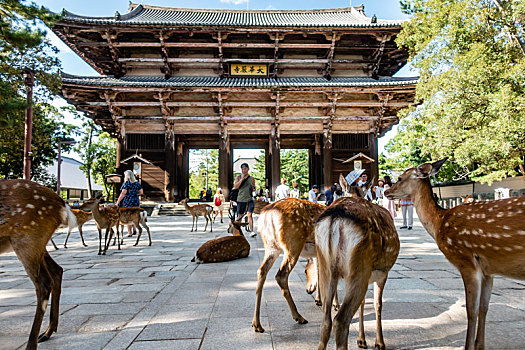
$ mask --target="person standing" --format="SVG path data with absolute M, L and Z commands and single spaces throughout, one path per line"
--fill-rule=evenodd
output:
M 213 220 L 214 222 L 219 213 L 220 215 L 220 222 L 223 223 L 223 212 L 225 200 L 225 198 L 222 192 L 222 188 L 218 188 L 215 195 L 214 196 L 213 202 L 214 206 L 214 216 Z
M 334 196 L 336 189 L 336 187 L 334 183 L 329 189 L 325 191 L 326 203 L 325 201 L 326 206 L 329 206 L 334 200 Z
M 121 188 L 121 192 L 117 200 L 116 205 L 123 208 L 134 207 L 139 207 L 140 205 L 139 195 L 143 195 L 143 190 L 139 181 L 137 181 L 132 171 L 127 169 L 124 173 L 124 183 Z M 128 237 L 132 236 L 132 230 L 135 225 L 131 224 L 127 225 L 128 231 Z
M 394 200 L 390 200 L 385 195 L 383 198 L 383 207 L 387 209 L 389 211 L 393 218 L 395 218 L 396 217 L 395 202 Z M 384 191 L 392 187 L 392 182 L 389 176 L 384 176 L 384 183 L 385 181 L 384 187 Z
M 402 210 L 403 223 L 400 229 L 404 229 L 408 228 L 408 230 L 411 230 L 413 225 L 413 203 L 410 198 L 404 198 L 400 200 L 401 211 Z M 407 221 L 407 217 L 408 215 L 408 219 Z
M 246 162 L 241 165 L 241 174 L 236 177 L 233 188 L 239 190 L 237 200 L 237 213 L 239 218 L 246 214 L 248 218 L 248 223 L 251 231 L 253 232 L 253 220 L 252 216 L 254 209 L 254 203 L 252 195 L 252 190 L 255 186 L 255 179 L 249 175 L 249 166 Z
M 286 184 L 287 181 L 286 178 L 282 178 L 281 180 L 281 184 L 278 186 L 277 187 L 275 192 L 276 196 L 276 201 L 290 197 L 290 190 L 288 186 Z
M 358 182 L 357 181 L 357 186 L 363 189 L 364 188 L 366 189 L 368 178 L 366 173 L 363 173 L 360 178 Z M 371 189 L 367 189 L 367 191 L 364 195 L 364 199 L 371 201 L 373 200 L 371 191 L 369 190 Z
M 377 186 L 374 187 L 375 196 L 376 198 L 375 200 L 377 205 L 382 205 L 383 197 L 384 186 L 384 182 L 381 178 L 378 182 Z
M 290 190 L 290 197 L 293 198 L 300 198 L 300 191 L 298 187 L 298 183 L 295 181 L 292 186 L 294 187 Z
M 317 203 L 320 196 L 319 190 L 317 185 L 313 185 L 311 190 L 309 192 L 308 196 L 308 200 L 312 202 Z

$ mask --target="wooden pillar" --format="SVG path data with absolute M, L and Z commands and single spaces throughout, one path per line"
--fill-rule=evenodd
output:
M 174 199 L 175 182 L 176 172 L 176 164 L 175 139 L 174 135 L 172 131 L 168 131 L 166 135 L 165 152 L 165 166 L 164 173 L 165 177 L 164 182 L 164 190 L 165 200 L 168 202 L 172 202 Z
M 223 194 L 227 200 L 229 196 L 229 192 L 233 185 L 233 166 L 231 152 L 230 148 L 230 144 L 228 141 L 225 148 L 219 146 L 218 183 L 220 188 L 222 188 Z
M 275 191 L 276 187 L 280 184 L 280 175 L 281 171 L 280 166 L 280 147 L 278 147 L 275 136 L 272 135 L 270 138 L 270 143 L 269 147 L 271 151 L 270 158 L 271 175 L 270 180 L 270 186 L 271 194 L 272 198 L 275 198 Z
M 174 196 L 177 201 L 184 199 L 188 196 L 189 170 L 189 150 L 185 146 L 179 135 L 176 139 L 175 150 L 176 155 L 175 174 L 176 182 L 174 188 Z
M 267 187 L 268 190 L 269 189 L 271 195 L 271 164 L 269 143 L 265 145 L 265 191 Z
M 333 172 L 332 143 L 330 142 L 324 142 L 323 145 L 323 185 L 324 191 L 330 188 L 333 182 Z
M 370 164 L 370 170 L 369 179 L 370 181 L 374 181 L 374 184 L 376 184 L 379 177 L 378 160 L 378 141 L 375 133 L 370 133 L 369 136 L 369 142 L 370 157 L 374 159 L 375 160 L 374 162 Z

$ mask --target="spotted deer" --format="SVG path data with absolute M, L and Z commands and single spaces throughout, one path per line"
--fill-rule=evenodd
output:
M 210 225 L 210 232 L 214 232 L 212 230 L 213 223 L 212 218 L 213 207 L 209 205 L 205 204 L 198 204 L 191 206 L 187 203 L 189 199 L 187 198 L 182 200 L 179 204 L 183 204 L 188 213 L 193 217 L 191 233 L 192 231 L 193 233 L 195 225 L 195 231 L 197 231 L 198 216 L 203 216 L 206 220 L 206 225 L 204 231 L 205 233 L 207 229 L 208 223 L 209 221 Z
M 276 202 L 264 207 L 261 211 L 258 221 L 258 230 L 263 241 L 265 252 L 263 261 L 258 270 L 258 277 L 256 291 L 256 303 L 252 326 L 256 332 L 264 332 L 260 319 L 260 308 L 263 288 L 268 272 L 281 253 L 284 252 L 283 261 L 275 278 L 290 309 L 293 319 L 300 324 L 304 324 L 308 321 L 300 315 L 292 298 L 288 285 L 288 277 L 301 256 L 307 258 L 315 258 L 314 222 L 326 207 L 319 204 L 296 198 L 288 198 Z
M 145 227 L 148 234 L 149 244 L 147 245 L 151 246 L 152 244 L 150 230 L 147 224 L 147 212 L 143 209 L 139 207 L 130 207 L 126 208 L 119 208 L 119 224 L 121 225 L 120 234 L 120 244 L 123 244 L 124 229 L 123 225 L 127 225 L 132 224 L 137 227 L 139 232 L 134 246 L 138 245 L 142 233 L 142 229 L 141 225 Z M 111 235 L 108 243 L 108 245 L 111 240 Z M 117 227 L 118 230 L 118 224 Z
M 192 261 L 198 263 L 212 263 L 229 261 L 241 258 L 244 258 L 248 256 L 250 252 L 250 244 L 246 239 L 242 231 L 242 226 L 246 226 L 248 224 L 236 221 L 230 216 L 231 222 L 227 231 L 233 235 L 210 240 L 204 243 L 197 251 Z
M 76 226 L 75 217 L 66 203 L 56 194 L 47 188 L 27 180 L 0 180 L 0 253 L 14 251 L 35 286 L 37 299 L 37 306 L 26 349 L 37 349 L 37 342 L 47 341 L 57 329 L 59 318 L 59 308 L 63 270 L 51 257 L 46 249 L 46 245 L 57 228 L 62 224 L 72 227 Z M 39 336 L 41 324 L 49 302 L 51 295 L 51 307 L 49 327 Z
M 362 198 L 344 197 L 338 199 L 320 215 L 315 226 L 315 235 L 319 275 L 319 286 L 323 307 L 323 321 L 321 327 L 321 335 L 318 349 L 326 349 L 332 327 L 332 323 L 330 302 L 337 290 L 337 283 L 340 278 L 345 279 L 345 295 L 342 303 L 333 321 L 334 335 L 337 349 L 348 349 L 349 324 L 360 305 L 359 324 L 359 331 L 357 343 L 360 348 L 367 348 L 364 330 L 363 317 L 366 292 L 369 284 L 374 283 L 374 301 L 376 316 L 376 334 L 375 349 L 382 350 L 386 349 L 383 338 L 381 318 L 383 290 L 390 270 L 396 261 L 400 246 L 399 239 L 391 216 L 387 210 Z
M 447 158 L 436 162 L 423 164 L 405 171 L 394 185 L 384 193 L 389 199 L 411 198 L 419 218 L 427 231 L 434 239 L 444 255 L 460 272 L 465 288 L 467 318 L 468 322 L 465 349 L 483 349 L 485 344 L 485 321 L 488 310 L 494 274 L 522 280 L 525 278 L 525 196 L 488 202 L 475 202 L 470 204 L 460 205 L 450 209 L 443 209 L 434 200 L 429 177 L 437 173 Z
M 83 246 L 86 247 L 88 246 L 84 241 L 83 235 L 82 228 L 85 223 L 93 218 L 93 214 L 79 209 L 71 209 L 72 213 L 74 214 L 76 218 L 77 228 L 79 231 L 80 236 Z M 66 238 L 64 242 L 64 248 L 67 248 L 67 242 L 69 237 L 71 233 L 71 228 L 69 228 L 68 231 Z
M 91 210 L 94 219 L 97 226 L 98 231 L 99 235 L 99 246 L 98 255 L 105 255 L 107 250 L 108 240 L 108 235 L 110 232 L 113 233 L 113 227 L 117 226 L 119 222 L 119 211 L 117 205 L 110 205 L 106 207 L 99 207 L 100 199 L 96 198 L 91 198 L 84 202 L 80 207 L 80 209 L 86 209 Z M 102 229 L 106 230 L 105 234 L 104 245 L 102 245 Z M 118 228 L 116 228 L 117 234 L 118 236 Z M 119 241 L 119 250 L 120 248 L 120 239 Z

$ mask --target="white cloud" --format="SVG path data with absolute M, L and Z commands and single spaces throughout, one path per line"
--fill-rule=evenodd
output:
M 248 3 L 249 0 L 220 0 L 221 3 L 227 3 L 235 5 L 238 5 Z

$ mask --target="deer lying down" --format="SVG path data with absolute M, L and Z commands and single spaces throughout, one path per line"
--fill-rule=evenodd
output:
M 75 227 L 75 218 L 68 205 L 56 194 L 47 188 L 27 180 L 0 180 L 0 253 L 14 251 L 35 286 L 37 298 L 37 305 L 35 315 L 26 349 L 37 349 L 37 342 L 48 340 L 57 329 L 59 317 L 59 306 L 63 269 L 51 257 L 46 249 L 46 245 L 52 235 L 61 224 Z M 44 333 L 38 336 L 43 318 L 51 295 L 51 301 L 50 324 Z
M 234 235 L 222 237 L 205 242 L 197 251 L 194 258 L 191 261 L 199 264 L 204 263 L 208 263 L 223 262 L 248 257 L 250 250 L 250 244 L 246 239 L 242 231 L 242 226 L 247 225 L 238 221 L 234 221 L 230 215 L 231 222 L 228 229 L 228 232 Z
M 374 283 L 374 300 L 376 315 L 376 339 L 375 348 L 379 350 L 386 349 L 383 338 L 381 321 L 382 295 L 389 271 L 396 261 L 399 251 L 400 244 L 392 217 L 386 209 L 361 198 L 344 197 L 337 200 L 319 216 L 316 225 L 315 234 L 319 274 L 319 288 L 322 300 L 324 317 L 322 322 L 319 349 L 325 349 L 330 336 L 332 327 L 331 308 L 330 304 L 337 289 L 337 283 L 340 277 L 345 280 L 345 295 L 340 308 L 334 318 L 334 334 L 337 349 L 348 349 L 349 324 L 360 305 L 359 332 L 357 343 L 360 348 L 367 348 L 364 331 L 363 318 L 365 295 L 369 284 Z
M 467 350 L 484 348 L 485 324 L 492 288 L 494 275 L 500 275 L 525 281 L 525 196 L 487 202 L 477 202 L 466 205 L 459 205 L 451 209 L 443 209 L 434 200 L 429 177 L 437 173 L 447 158 L 433 163 L 426 163 L 407 170 L 401 175 L 398 182 L 384 193 L 390 199 L 411 198 L 418 216 L 428 233 L 433 237 L 442 253 L 460 272 L 465 288 L 468 325 L 465 346 Z

